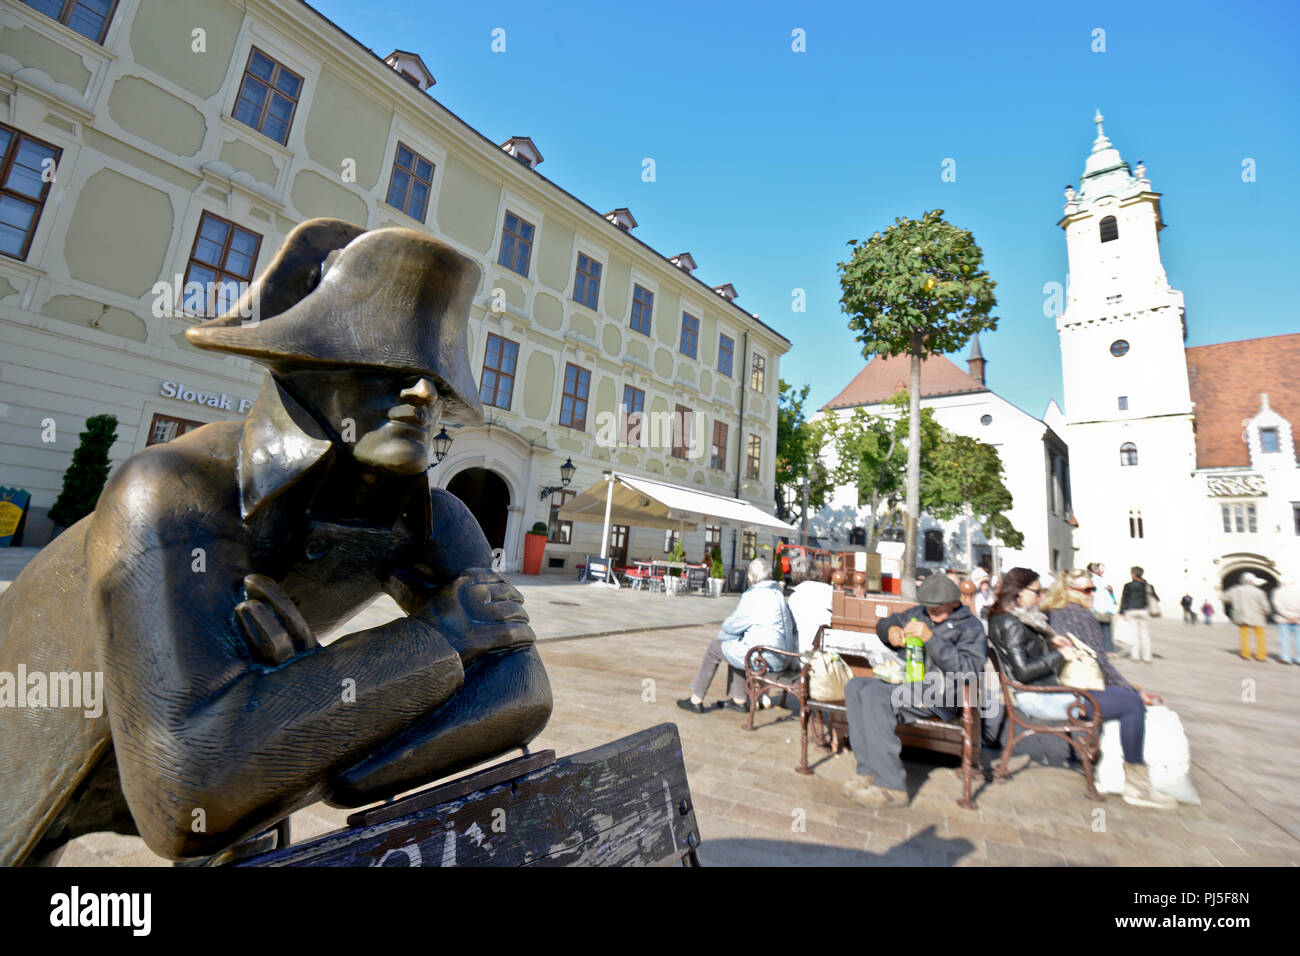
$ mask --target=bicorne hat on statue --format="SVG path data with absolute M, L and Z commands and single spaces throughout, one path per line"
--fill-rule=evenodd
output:
M 408 228 L 386 228 L 367 231 L 337 219 L 312 219 L 301 224 L 288 235 L 274 259 L 227 313 L 187 330 L 186 337 L 196 347 L 245 356 L 273 370 L 319 366 L 383 368 L 432 379 L 445 399 L 447 417 L 469 424 L 483 422 L 482 408 L 470 369 L 467 342 L 469 308 L 482 276 L 478 264 L 437 239 Z

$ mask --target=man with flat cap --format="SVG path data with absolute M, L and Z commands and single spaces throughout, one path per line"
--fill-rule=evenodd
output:
M 253 359 L 271 372 L 246 421 L 210 424 L 134 455 L 109 478 L 95 511 L 45 548 L 0 598 L 0 670 L 103 672 L 108 706 L 101 714 L 65 709 L 0 709 L 0 864 L 52 860 L 65 840 L 96 829 L 140 834 L 152 851 L 173 860 L 219 853 L 319 799 L 344 807 L 370 803 L 523 746 L 539 733 L 552 711 L 549 684 L 516 590 L 492 571 L 488 543 L 464 504 L 427 484 L 428 445 L 441 417 L 477 422 L 483 417 L 466 354 L 466 323 L 481 272 L 474 262 L 426 234 L 398 228 L 367 231 L 337 220 L 311 220 L 293 230 L 269 267 L 228 314 L 186 331 L 195 346 Z M 321 645 L 320 639 L 386 592 L 408 616 Z
M 927 681 L 892 685 L 873 677 L 851 679 L 845 687 L 845 700 L 852 747 L 859 776 L 846 782 L 843 793 L 862 805 L 878 809 L 908 806 L 906 775 L 900 755 L 902 744 L 896 734 L 897 724 L 932 716 L 949 722 L 958 718 L 960 682 L 973 680 L 983 672 L 988 649 L 984 627 L 963 603 L 960 587 L 944 574 L 931 574 L 918 589 L 918 605 L 877 621 L 877 637 L 901 652 L 907 637 L 919 637 L 924 645 Z M 936 672 L 943 674 L 941 680 L 935 681 Z

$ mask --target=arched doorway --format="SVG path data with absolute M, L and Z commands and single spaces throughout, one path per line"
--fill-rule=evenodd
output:
M 1243 563 L 1239 561 L 1228 570 L 1223 573 L 1221 580 L 1221 593 L 1225 594 L 1233 587 L 1239 583 L 1242 575 L 1249 572 L 1264 582 L 1260 587 L 1271 600 L 1272 591 L 1278 586 L 1279 582 L 1276 574 L 1262 563 Z M 1224 605 L 1225 616 L 1231 613 L 1231 603 L 1225 600 Z
M 480 467 L 471 467 L 452 476 L 445 489 L 461 500 L 473 515 L 482 529 L 490 547 L 494 549 L 504 547 L 510 500 L 510 492 L 504 480 L 493 471 Z

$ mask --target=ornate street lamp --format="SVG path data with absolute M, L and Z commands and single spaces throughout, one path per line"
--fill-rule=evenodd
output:
M 577 468 L 568 457 L 560 469 L 562 485 L 558 486 L 547 486 L 542 489 L 538 500 L 544 500 L 555 492 L 567 487 L 571 482 Z
M 431 467 L 434 467 L 444 459 L 448 453 L 453 440 L 448 434 L 444 425 L 439 433 L 432 441 L 433 449 L 436 460 Z

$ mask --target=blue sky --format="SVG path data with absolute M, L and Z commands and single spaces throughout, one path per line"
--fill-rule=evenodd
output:
M 491 139 L 531 135 L 546 159 L 539 171 L 599 211 L 628 205 L 640 224 L 635 234 L 665 255 L 691 251 L 707 284 L 734 283 L 742 305 L 794 342 L 781 364 L 781 378 L 811 385 L 815 407 L 832 398 L 866 362 L 840 310 L 836 264 L 847 256 L 846 242 L 935 207 L 976 236 L 997 286 L 999 328 L 981 337 L 991 388 L 1035 416 L 1062 393 L 1055 321 L 1044 316 L 1044 282 L 1065 282 L 1066 251 L 1060 219 L 1065 183 L 1076 183 L 1095 134 L 1093 111 L 1102 109 L 1107 134 L 1131 166 L 1143 158 L 1154 189 L 1164 194 L 1163 260 L 1172 286 L 1185 292 L 1190 346 L 1300 331 L 1295 295 L 1300 166 L 1300 6 L 1293 2 L 970 3 L 838 4 L 429 3 L 412 0 L 315 0 L 314 6 L 381 56 L 398 47 L 420 53 L 436 77 L 433 96 Z M 791 311 L 794 288 L 806 289 L 807 312 Z M 640 179 L 644 157 L 656 159 L 657 181 Z M 492 30 L 505 29 L 506 52 L 492 53 Z M 794 29 L 806 31 L 806 53 L 791 51 Z M 956 160 L 956 182 L 940 180 L 946 158 Z M 1255 160 L 1256 182 L 1241 181 L 1245 158 Z M 1105 52 L 1093 52 L 1095 29 L 1105 30 Z

